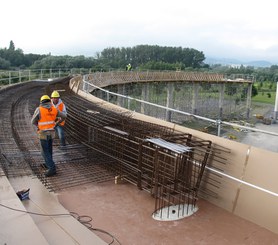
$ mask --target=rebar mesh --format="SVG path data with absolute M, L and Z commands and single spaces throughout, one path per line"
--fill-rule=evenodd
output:
M 67 80 L 56 83 L 45 84 L 31 83 L 25 86 L 5 91 L 1 97 L 1 101 L 7 100 L 6 107 L 1 109 L 1 127 L 0 162 L 3 170 L 7 176 L 33 175 L 38 177 L 46 187 L 53 191 L 60 190 L 70 187 L 92 182 L 100 182 L 113 179 L 118 174 L 131 183 L 148 192 L 155 198 L 155 211 L 162 207 L 182 203 L 187 203 L 195 205 L 200 188 L 205 166 L 211 156 L 218 161 L 220 166 L 226 161 L 220 156 L 224 149 L 217 149 L 208 141 L 201 140 L 189 134 L 179 132 L 171 128 L 134 119 L 131 113 L 124 113 L 120 111 L 113 111 L 103 108 L 101 104 L 92 103 L 72 93 L 68 88 Z M 30 123 L 32 114 L 39 103 L 39 99 L 42 94 L 49 94 L 53 89 L 58 89 L 67 107 L 68 115 L 66 122 L 66 134 L 67 148 L 58 148 L 58 139 L 54 139 L 54 159 L 56 163 L 58 175 L 49 178 L 44 177 L 43 159 L 40 153 L 39 141 L 36 134 L 36 130 Z M 179 152 L 175 151 L 176 146 L 190 147 L 189 151 Z M 171 147 L 158 144 L 155 140 L 167 142 Z M 210 192 L 203 188 L 206 193 L 213 195 L 213 191 Z M 208 177 L 205 181 L 211 181 Z

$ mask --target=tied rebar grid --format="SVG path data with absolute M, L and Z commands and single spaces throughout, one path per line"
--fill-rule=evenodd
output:
M 91 147 L 116 159 L 119 164 L 113 166 L 113 171 L 121 176 L 128 181 L 138 186 L 138 188 L 149 192 L 155 199 L 155 210 L 180 204 L 189 204 L 194 209 L 197 200 L 197 196 L 205 167 L 210 153 L 211 141 L 202 141 L 192 140 L 190 134 L 168 135 L 161 134 L 159 138 L 135 138 L 126 132 L 119 129 L 109 128 L 109 131 L 100 129 L 94 129 L 93 134 L 93 139 L 89 144 Z M 176 145 L 180 145 L 188 147 L 189 151 L 178 152 L 172 147 Z M 163 146 L 152 141 L 156 140 L 160 141 L 164 140 L 168 143 L 172 143 L 171 147 Z M 145 131 L 148 128 L 144 127 Z
M 51 191 L 56 191 L 75 186 L 93 182 L 101 182 L 113 179 L 114 175 L 107 170 L 106 165 L 113 164 L 112 159 L 91 150 L 89 152 L 87 147 L 74 141 L 70 136 L 67 140 L 69 144 L 61 150 L 59 147 L 59 140 L 54 138 L 53 149 L 53 156 L 57 169 L 57 175 L 47 179 L 44 175 L 46 170 L 43 166 L 44 162 L 40 150 L 39 140 L 37 136 L 36 129 L 30 122 L 34 111 L 39 104 L 39 99 L 42 94 L 46 94 L 52 89 L 44 84 L 32 83 L 18 88 L 9 89 L 5 91 L 1 91 L 1 100 L 5 106 L 0 109 L 1 120 L 0 145 L 0 163 L 4 173 L 8 178 L 24 176 L 33 176 L 39 178 L 44 185 Z M 63 84 L 59 84 L 59 88 L 65 90 L 67 86 Z
M 101 104 L 94 104 L 70 92 L 66 83 L 47 84 L 29 86 L 27 91 L 23 86 L 15 95 L 9 94 L 7 98 L 12 101 L 6 111 L 2 109 L 1 114 L 5 118 L 4 113 L 9 114 L 6 120 L 4 131 L 0 136 L 2 142 L 6 142 L 1 147 L 1 155 L 0 160 L 7 176 L 11 176 L 12 168 L 14 176 L 19 176 L 20 172 L 15 163 L 22 165 L 27 174 L 35 174 L 44 184 L 48 188 L 54 191 L 91 182 L 100 182 L 113 179 L 118 174 L 131 183 L 148 192 L 155 198 L 155 210 L 164 206 L 187 202 L 195 205 L 201 182 L 205 165 L 206 165 L 210 156 L 221 164 L 225 164 L 225 159 L 220 157 L 224 149 L 218 149 L 211 145 L 211 142 L 199 140 L 191 135 L 178 132 L 173 129 L 155 124 L 145 122 L 134 119 L 131 112 L 112 111 L 103 108 Z M 59 149 L 59 139 L 54 139 L 54 158 L 57 168 L 57 175 L 49 178 L 44 178 L 43 160 L 40 154 L 39 141 L 36 134 L 36 129 L 30 124 L 31 116 L 39 103 L 39 99 L 42 94 L 48 94 L 56 88 L 67 106 L 68 116 L 66 122 L 66 136 L 67 146 Z M 175 145 L 180 145 L 191 148 L 190 152 L 175 152 Z M 158 144 L 154 140 L 162 140 L 172 144 L 171 147 Z M 216 194 L 204 188 L 202 191 L 209 195 Z M 207 177 L 204 181 L 208 183 L 212 180 Z
M 108 157 L 104 157 L 100 154 L 91 150 L 88 153 L 88 149 L 86 146 L 75 144 L 77 145 L 68 145 L 62 149 L 57 149 L 54 155 L 54 159 L 56 159 L 56 163 L 57 175 L 53 176 L 50 178 L 45 178 L 43 174 L 42 167 L 38 168 L 36 172 L 38 177 L 39 177 L 44 185 L 49 189 L 54 191 L 63 190 L 67 188 L 82 185 L 89 183 L 98 183 L 110 180 L 114 178 L 113 174 L 107 170 L 106 166 L 111 164 L 115 161 Z
M 22 87 L 18 86 L 19 87 L 5 89 L 1 90 L 0 101 L 2 105 L 0 109 L 0 155 L 0 161 L 3 171 L 6 176 L 10 177 L 19 176 L 32 175 L 32 171 L 29 166 L 27 162 L 25 162 L 24 157 L 25 153 L 21 152 L 14 137 L 14 121 L 15 111 L 13 113 L 14 105 L 20 96 Z M 31 86 L 26 85 L 24 89 L 26 92 Z
M 114 159 L 116 164 L 109 165 L 110 169 L 115 175 L 119 175 L 126 180 L 144 190 L 149 192 L 155 199 L 155 210 L 174 205 L 187 204 L 194 208 L 196 203 L 205 167 L 212 152 L 212 142 L 198 139 L 189 134 L 178 132 L 166 127 L 137 120 L 125 113 L 106 111 L 98 105 L 83 106 L 79 103 L 79 108 L 72 107 L 68 110 L 69 116 L 67 120 L 67 131 L 72 133 L 70 135 L 90 148 Z M 175 148 L 177 146 L 184 147 L 188 151 L 177 152 Z M 170 143 L 170 146 L 157 143 L 156 140 Z M 213 155 L 218 155 L 215 151 Z M 218 153 L 222 151 L 218 149 Z

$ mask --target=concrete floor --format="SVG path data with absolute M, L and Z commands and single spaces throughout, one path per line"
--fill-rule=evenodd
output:
M 70 211 L 79 213 L 79 215 L 87 215 L 93 218 L 92 227 L 104 230 L 114 236 L 119 242 L 115 241 L 111 244 L 134 245 L 164 245 L 205 244 L 224 245 L 246 244 L 259 245 L 264 244 L 273 245 L 278 244 L 278 235 L 257 225 L 236 216 L 204 200 L 199 200 L 197 203 L 199 210 L 189 217 L 176 221 L 157 221 L 152 218 L 152 213 L 154 210 L 154 199 L 147 192 L 138 190 L 137 187 L 128 183 L 116 184 L 112 181 L 99 184 L 89 184 L 64 190 L 58 193 L 58 199 L 63 206 Z M 100 232 L 94 232 L 100 237 L 108 243 L 112 240 L 109 236 Z
M 73 245 L 80 244 L 85 245 L 89 244 L 100 245 L 105 245 L 106 243 L 77 220 L 76 217 L 71 216 L 67 210 L 61 205 L 57 199 L 56 194 L 48 191 L 45 187 L 38 179 L 31 176 L 26 176 L 7 179 L 5 176 L 0 176 L 0 186 L 1 190 L 0 199 L 0 245 L 16 245 L 20 244 L 25 245 L 40 245 L 44 244 L 55 245 L 62 245 L 60 244 Z M 29 199 L 21 201 L 16 195 L 16 191 L 23 189 L 24 186 L 30 188 Z

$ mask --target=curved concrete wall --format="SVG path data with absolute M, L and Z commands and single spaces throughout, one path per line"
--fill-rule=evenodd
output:
M 223 152 L 221 157 L 225 160 L 225 165 L 221 164 L 221 169 L 225 175 L 216 174 L 208 169 L 205 172 L 205 178 L 210 178 L 220 184 L 216 187 L 210 186 L 208 188 L 217 194 L 217 198 L 208 195 L 202 197 L 214 204 L 232 213 L 257 224 L 278 234 L 278 214 L 277 210 L 278 204 L 278 180 L 277 176 L 278 170 L 278 153 L 275 153 L 248 145 L 232 141 L 202 132 L 187 128 L 171 123 L 137 113 L 133 113 L 133 117 L 137 119 L 154 123 L 172 128 L 182 132 L 189 133 L 196 137 L 206 140 L 210 140 L 217 146 L 228 150 Z M 72 91 L 92 102 L 100 104 L 107 109 L 112 109 L 116 107 L 119 111 L 119 107 L 110 103 L 101 100 L 89 94 L 82 91 L 82 76 L 71 79 L 69 86 Z M 218 169 L 220 163 L 211 158 L 211 162 L 207 166 Z M 250 184 L 258 187 L 256 189 L 248 184 Z M 127 110 L 122 108 L 123 112 Z

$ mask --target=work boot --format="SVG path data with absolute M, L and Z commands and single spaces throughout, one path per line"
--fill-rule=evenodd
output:
M 56 171 L 50 170 L 49 170 L 45 172 L 45 176 L 48 177 L 50 177 L 56 175 Z

